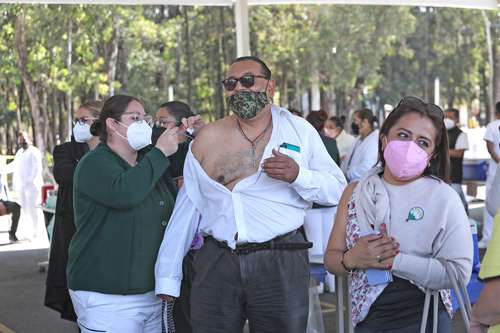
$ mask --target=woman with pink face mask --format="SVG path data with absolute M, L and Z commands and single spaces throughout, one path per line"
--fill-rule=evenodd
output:
M 443 264 L 444 259 L 451 263 L 459 278 L 465 282 L 469 280 L 472 268 L 472 238 L 467 216 L 459 197 L 449 184 L 449 167 L 448 142 L 443 113 L 439 107 L 414 97 L 405 97 L 389 115 L 380 130 L 379 143 L 379 165 L 362 177 L 359 182 L 350 184 L 344 192 L 339 204 L 335 223 L 325 256 L 325 265 L 332 274 L 350 274 L 349 290 L 351 301 L 351 318 L 356 333 L 382 332 L 393 333 L 420 332 L 426 290 L 438 290 L 440 295 L 438 305 L 438 333 L 451 332 L 451 316 L 452 312 L 449 289 L 453 287 Z M 429 311 L 428 332 L 432 331 L 433 311 Z

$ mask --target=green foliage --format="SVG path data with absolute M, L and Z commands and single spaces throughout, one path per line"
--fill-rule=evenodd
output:
M 443 105 L 468 105 L 477 95 L 478 86 L 484 81 L 481 72 L 487 66 L 486 37 L 481 12 L 469 10 L 378 6 L 315 5 L 250 6 L 251 45 L 254 54 L 263 58 L 269 65 L 277 82 L 277 96 L 283 104 L 295 103 L 317 78 L 324 95 L 335 93 L 338 100 L 355 98 L 362 83 L 367 98 L 377 99 L 382 103 L 395 103 L 403 95 L 412 94 L 431 99 L 434 79 L 440 77 Z M 48 95 L 47 112 L 52 112 L 53 100 L 61 104 L 61 122 L 67 118 L 66 99 L 70 97 L 73 108 L 85 100 L 108 97 L 111 88 L 116 93 L 125 93 L 139 97 L 143 101 L 148 112 L 154 113 L 158 105 L 168 100 L 169 87 L 173 88 L 176 99 L 190 102 L 193 109 L 208 119 L 214 119 L 224 115 L 224 104 L 220 83 L 231 60 L 236 56 L 233 9 L 225 7 L 49 5 L 26 5 L 26 36 L 28 44 L 28 70 L 38 89 L 39 96 Z M 5 98 L 0 109 L 1 120 L 13 123 L 17 117 L 10 115 L 19 111 L 23 123 L 30 123 L 30 118 L 26 94 L 20 97 L 21 81 L 18 69 L 15 36 L 15 20 L 21 5 L 0 5 L 0 99 Z M 113 43 L 118 38 L 116 74 L 112 76 Z M 71 66 L 68 66 L 68 41 L 72 43 Z M 58 119 L 58 115 L 46 115 L 52 123 Z M 493 22 L 499 26 L 495 14 L 488 14 Z

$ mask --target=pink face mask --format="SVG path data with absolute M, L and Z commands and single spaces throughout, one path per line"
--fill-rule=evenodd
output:
M 430 157 L 425 151 L 412 141 L 390 140 L 383 153 L 386 164 L 390 171 L 396 178 L 406 180 L 417 177 L 422 174 L 428 164 Z

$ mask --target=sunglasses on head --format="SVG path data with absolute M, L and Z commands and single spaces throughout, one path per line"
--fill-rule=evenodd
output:
M 255 83 L 255 78 L 260 78 L 269 79 L 266 77 L 261 75 L 245 74 L 239 78 L 231 77 L 222 80 L 222 84 L 225 90 L 227 91 L 231 91 L 235 89 L 237 85 L 238 81 L 239 81 L 242 86 L 246 88 L 248 88 L 252 87 Z
M 405 106 L 419 110 L 423 108 L 429 112 L 434 114 L 438 116 L 439 118 L 444 119 L 444 113 L 442 109 L 438 106 L 432 103 L 427 103 L 422 100 L 419 98 L 411 96 L 407 96 L 402 98 L 398 104 L 395 109 L 397 109 L 402 106 Z

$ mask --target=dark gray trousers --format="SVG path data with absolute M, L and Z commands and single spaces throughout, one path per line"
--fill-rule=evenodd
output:
M 21 209 L 20 205 L 15 202 L 10 201 L 0 200 L 0 201 L 6 208 L 8 213 L 13 215 L 12 216 L 12 222 L 9 234 L 14 236 L 17 231 L 18 226 L 19 222 Z
M 230 250 L 222 248 L 213 241 L 207 241 L 194 257 L 194 277 L 191 293 L 191 321 L 193 333 L 241 333 L 246 319 L 248 319 L 251 333 L 306 333 L 308 313 L 308 297 L 309 267 L 307 250 L 262 250 L 243 255 L 234 254 Z M 285 241 L 292 242 L 305 242 L 302 234 L 296 234 Z

